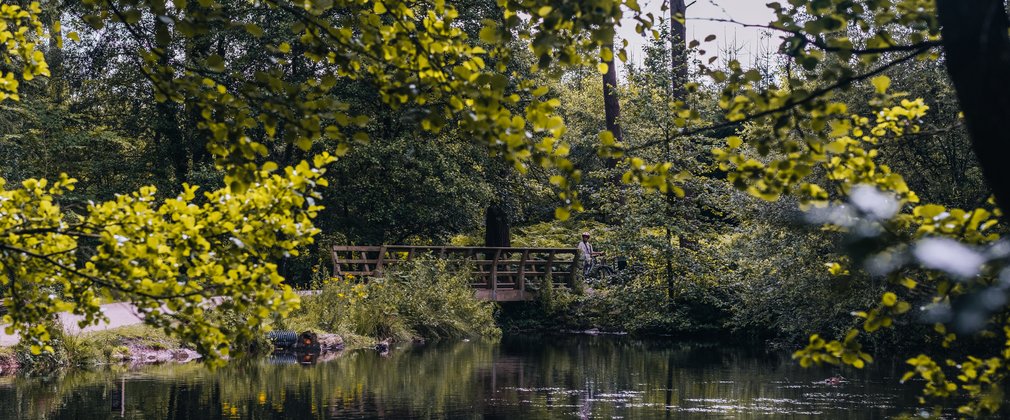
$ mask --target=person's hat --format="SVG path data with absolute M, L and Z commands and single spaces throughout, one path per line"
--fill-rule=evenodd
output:
M 590 233 L 588 232 L 583 232 L 582 235 L 582 236 L 586 237 L 584 236 L 590 236 Z

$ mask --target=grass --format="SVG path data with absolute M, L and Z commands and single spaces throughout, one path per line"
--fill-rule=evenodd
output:
M 23 369 L 29 372 L 43 372 L 66 368 L 85 367 L 102 364 L 111 364 L 121 362 L 131 356 L 131 348 L 146 348 L 161 350 L 180 348 L 182 343 L 177 339 L 170 337 L 161 330 L 141 324 L 75 335 L 68 334 L 57 328 L 52 329 L 52 341 L 55 352 L 33 355 L 22 343 L 13 347 L 0 348 L 0 359 L 6 354 L 15 357 Z
M 111 329 L 86 333 L 82 335 L 84 339 L 97 346 L 124 345 L 130 344 L 158 349 L 177 348 L 181 346 L 181 342 L 177 339 L 169 336 L 159 329 L 142 324 L 138 324 Z
M 430 261 L 418 260 L 387 272 L 385 278 L 363 280 L 334 278 L 321 281 L 319 294 L 305 297 L 301 308 L 288 319 L 275 323 L 275 329 L 290 329 L 311 330 L 341 334 L 348 346 L 353 347 L 358 343 L 372 343 L 376 340 L 391 339 L 395 341 L 406 341 L 418 338 L 428 339 L 497 336 L 501 333 L 493 321 L 494 303 L 477 301 L 464 270 L 451 270 L 445 261 Z

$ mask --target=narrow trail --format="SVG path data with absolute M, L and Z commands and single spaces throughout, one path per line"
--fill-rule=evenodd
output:
M 78 323 L 84 317 L 65 312 L 59 314 L 59 320 L 63 327 L 65 332 L 74 335 L 97 331 L 101 331 L 144 323 L 143 319 L 134 305 L 127 302 L 118 302 L 101 305 L 101 311 L 108 318 L 108 322 L 101 322 L 96 325 L 90 325 L 81 329 Z M 6 334 L 0 327 L 0 347 L 9 347 L 17 344 L 20 338 L 19 334 Z M 318 294 L 319 290 L 296 290 L 296 294 L 302 297 Z M 217 302 L 221 297 L 208 298 L 207 302 Z
M 65 312 L 59 314 L 59 320 L 62 324 L 64 329 L 67 333 L 76 335 L 81 333 L 106 330 L 120 327 L 133 325 L 142 323 L 143 321 L 135 306 L 129 303 L 120 302 L 101 305 L 101 310 L 108 319 L 108 322 L 101 322 L 96 325 L 90 325 L 83 329 L 78 326 L 78 322 L 84 317 Z M 0 328 L 0 346 L 6 347 L 15 345 L 19 340 L 19 334 L 7 334 Z

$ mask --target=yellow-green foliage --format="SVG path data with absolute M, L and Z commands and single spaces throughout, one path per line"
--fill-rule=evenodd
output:
M 23 344 L 4 349 L 15 354 L 23 369 L 30 372 L 44 372 L 56 369 L 85 367 L 97 364 L 117 363 L 130 356 L 130 346 L 157 350 L 172 349 L 183 347 L 181 341 L 156 328 L 141 324 L 85 333 L 76 335 L 66 333 L 59 327 L 50 327 L 52 350 L 36 354 L 32 353 L 30 346 Z
M 448 269 L 449 262 L 420 260 L 410 262 L 387 273 L 381 278 L 361 279 L 350 276 L 325 279 L 318 294 L 305 298 L 303 306 L 289 322 L 293 325 L 306 326 L 330 332 L 359 334 L 380 339 L 389 338 L 404 340 L 414 338 L 437 338 L 495 336 L 500 334 L 493 317 L 494 303 L 477 301 L 467 273 Z
M 93 332 L 85 334 L 82 338 L 104 352 L 128 344 L 155 349 L 167 349 L 178 348 L 183 345 L 179 339 L 168 335 L 162 331 L 146 325 L 138 325 L 128 326 L 107 330 Z
M 192 110 L 216 169 L 224 173 L 223 188 L 198 196 L 195 186 L 182 185 L 178 197 L 160 202 L 153 187 L 121 192 L 114 200 L 89 204 L 83 217 L 67 218 L 57 202 L 62 193 L 73 188 L 74 178 L 65 175 L 55 182 L 32 179 L 12 188 L 0 180 L 0 261 L 7 329 L 21 333 L 33 354 L 53 350 L 50 333 L 43 324 L 58 312 L 71 311 L 85 316 L 84 325 L 98 321 L 100 298 L 128 301 L 138 306 L 147 321 L 192 343 L 213 364 L 237 350 L 232 343 L 253 339 L 256 327 L 272 314 L 285 314 L 299 303 L 277 272 L 276 261 L 293 255 L 317 233 L 311 221 L 319 209 L 315 188 L 325 186 L 324 167 L 334 159 L 328 153 L 316 154 L 307 162 L 283 168 L 267 159 L 272 145 L 283 141 L 308 152 L 314 143 L 322 143 L 338 157 L 369 138 L 366 128 L 370 117 L 334 96 L 333 87 L 355 80 L 375 87 L 384 106 L 425 108 L 419 126 L 433 133 L 452 125 L 523 173 L 531 166 L 550 168 L 560 174 L 552 180 L 563 203 L 559 217 L 582 208 L 572 186 L 582 175 L 568 159 L 570 147 L 559 140 L 566 128 L 555 112 L 561 101 L 547 96 L 549 89 L 532 80 L 518 80 L 507 72 L 515 37 L 531 42 L 539 70 L 550 71 L 595 60 L 596 49 L 613 38 L 614 26 L 629 8 L 641 32 L 651 28 L 652 16 L 643 14 L 635 0 L 615 2 L 501 2 L 503 22 L 486 21 L 476 41 L 455 24 L 460 12 L 443 1 L 309 1 L 294 7 L 279 1 L 244 2 L 245 11 L 221 15 L 217 2 L 158 1 L 115 2 L 83 0 L 74 14 L 95 31 L 110 25 L 131 36 L 151 32 L 139 26 L 143 16 L 157 16 L 158 25 L 171 20 L 173 30 L 154 28 L 155 42 L 137 39 L 136 58 L 157 102 L 184 102 Z M 37 48 L 47 35 L 60 45 L 60 23 L 43 26 L 38 1 L 25 8 L 4 3 L 0 12 L 0 60 L 21 69 L 21 81 L 49 74 L 43 53 Z M 178 68 L 165 44 L 190 42 L 210 27 L 243 28 L 253 41 L 249 48 L 269 55 L 268 66 L 249 74 L 248 67 L 215 53 Z M 263 23 L 250 19 L 266 11 L 291 17 L 292 25 L 279 32 L 295 34 L 284 41 L 264 36 Z M 229 329 L 205 315 L 210 297 L 221 297 L 214 311 L 245 315 L 246 325 Z M 319 68 L 311 80 L 294 82 L 286 78 L 287 66 L 295 54 Z M 18 79 L 13 72 L 0 73 L 0 100 L 18 99 Z M 77 251 L 83 237 L 96 246 L 86 257 Z
M 593 236 L 592 240 L 593 244 L 609 241 L 611 229 L 605 224 L 589 220 L 573 220 L 562 222 L 558 221 L 542 222 L 524 226 L 516 226 L 511 229 L 512 236 L 510 244 L 514 247 L 562 248 L 575 248 L 581 239 L 581 232 L 590 232 Z M 483 242 L 483 232 L 477 232 L 470 235 L 458 235 L 451 238 L 450 244 L 457 246 L 481 246 Z
M 40 39 L 47 33 L 39 17 L 41 10 L 39 2 L 35 1 L 30 3 L 27 8 L 22 8 L 18 5 L 5 3 L 0 6 L 0 45 L 0 57 L 4 57 L 9 65 L 12 60 L 22 67 L 22 72 L 19 78 L 14 71 L 6 71 L 0 70 L 0 103 L 7 99 L 19 100 L 19 80 L 30 81 L 36 76 L 49 76 L 50 72 L 43 53 L 38 47 Z M 58 22 L 54 30 L 58 37 L 59 31 Z M 59 38 L 55 40 L 60 43 Z
M 486 20 L 474 40 L 457 23 L 460 12 L 442 0 L 332 0 L 231 2 L 226 14 L 218 1 L 152 0 L 120 1 L 81 0 L 72 14 L 97 31 L 109 25 L 139 48 L 126 60 L 139 63 L 155 101 L 182 103 L 194 114 L 216 169 L 223 172 L 223 188 L 198 197 L 189 185 L 175 198 L 157 201 L 153 187 L 122 193 L 111 201 L 89 204 L 81 217 L 66 217 L 57 199 L 74 185 L 74 179 L 28 180 L 13 188 L 0 181 L 0 276 L 8 329 L 21 332 L 32 355 L 53 351 L 53 335 L 45 325 L 59 311 L 73 311 L 95 323 L 100 297 L 130 301 L 141 309 L 149 323 L 190 341 L 213 363 L 230 354 L 235 340 L 248 340 L 266 317 L 289 312 L 299 302 L 278 273 L 275 263 L 313 241 L 316 187 L 325 185 L 321 172 L 333 158 L 324 154 L 282 170 L 267 158 L 276 143 L 292 144 L 307 152 L 317 143 L 341 157 L 357 144 L 368 141 L 369 116 L 333 94 L 334 87 L 354 82 L 374 86 L 384 107 L 416 110 L 421 128 L 433 133 L 451 126 L 523 172 L 536 165 L 554 171 L 549 178 L 559 193 L 558 220 L 582 209 L 575 187 L 584 174 L 568 159 L 572 148 L 561 139 L 567 130 L 547 86 L 509 71 L 517 44 L 532 51 L 535 73 L 556 74 L 564 67 L 627 57 L 626 51 L 607 48 L 620 21 L 633 21 L 638 33 L 650 32 L 654 16 L 642 12 L 637 0 L 499 0 L 500 20 Z M 992 242 L 996 210 L 941 211 L 947 206 L 910 208 L 919 200 L 901 177 L 879 162 L 878 142 L 918 132 L 918 120 L 928 108 L 923 101 L 890 93 L 886 69 L 916 59 L 938 59 L 942 33 L 938 16 L 956 1 L 904 0 L 857 2 L 846 0 L 794 0 L 769 3 L 776 19 L 767 27 L 783 36 L 780 49 L 792 67 L 776 81 L 731 59 L 724 69 L 700 68 L 716 88 L 717 124 L 682 98 L 668 99 L 677 137 L 750 123 L 714 155 L 737 188 L 769 200 L 791 193 L 807 204 L 823 204 L 844 197 L 859 183 L 895 193 L 906 211 L 883 223 L 908 242 L 924 235 L 944 236 L 975 244 Z M 462 300 L 464 280 L 435 284 L 419 283 L 445 277 L 412 269 L 409 278 L 390 277 L 367 285 L 362 301 L 377 300 L 381 305 L 349 304 L 353 328 L 374 333 L 396 333 L 430 323 L 440 326 L 434 336 L 460 328 L 436 297 L 423 295 L 441 287 L 458 287 L 460 291 L 439 290 Z M 0 100 L 19 100 L 19 84 L 50 73 L 39 46 L 49 39 L 60 45 L 60 24 L 43 25 L 38 1 L 24 7 L 0 4 L 0 59 L 8 66 L 0 76 Z M 597 151 L 602 158 L 626 158 L 622 180 L 679 196 L 684 179 L 671 163 L 640 152 L 671 140 L 656 138 L 628 148 L 603 131 Z M 215 53 L 180 65 L 169 45 L 187 43 L 208 35 L 206 28 L 242 29 L 254 40 L 246 47 L 268 56 L 259 67 Z M 930 270 L 910 270 L 915 282 L 931 289 L 932 303 L 943 304 L 995 280 L 992 272 L 962 284 Z M 894 276 L 876 306 L 862 313 L 865 333 L 887 327 L 911 305 L 898 284 L 900 276 Z M 874 114 L 854 112 L 832 96 L 839 88 L 868 81 L 875 93 L 864 100 Z M 216 310 L 245 316 L 245 326 L 227 328 L 207 315 L 207 298 L 223 297 Z M 974 388 L 976 375 L 965 373 L 962 388 L 977 404 L 962 411 L 969 415 L 992 410 L 982 392 Z M 846 341 L 812 343 L 823 361 L 857 362 L 863 359 L 836 355 Z M 289 34 L 285 40 L 265 36 L 264 10 L 291 19 L 271 32 Z M 1002 345 L 992 374 L 981 376 L 996 384 L 1006 381 L 1007 345 Z M 288 78 L 291 62 L 305 59 L 314 76 L 305 81 Z M 975 6 L 1001 12 L 990 21 L 1005 24 L 1004 8 L 990 1 Z M 986 326 L 991 339 L 1007 322 L 1004 316 Z M 560 238 L 529 243 L 567 245 L 578 239 Z M 682 87 L 693 94 L 706 85 L 692 81 Z M 153 43 L 145 22 L 156 15 Z M 852 271 L 828 261 L 836 275 Z M 94 253 L 77 252 L 86 243 L 94 246 Z M 661 249 L 671 248 L 669 233 Z M 939 374 L 925 378 L 934 386 Z
M 561 223 L 555 222 L 546 222 L 514 228 L 512 245 L 518 247 L 538 247 L 575 248 L 581 240 L 581 232 L 588 232 L 592 234 L 591 242 L 597 244 L 607 242 L 611 230 L 606 225 L 596 222 L 579 220 L 581 221 Z
M 19 331 L 33 354 L 52 350 L 48 328 L 41 321 L 52 318 L 57 313 L 69 310 L 86 316 L 83 324 L 91 324 L 100 318 L 100 298 L 130 301 L 145 317 L 145 321 L 195 344 L 198 351 L 214 363 L 230 353 L 232 342 L 255 339 L 255 328 L 273 313 L 285 314 L 298 305 L 298 298 L 277 272 L 275 261 L 298 253 L 298 247 L 311 243 L 318 230 L 310 222 L 320 207 L 311 203 L 317 185 L 325 185 L 322 168 L 333 159 L 324 153 L 311 164 L 305 162 L 275 174 L 272 169 L 255 172 L 258 182 L 245 188 L 227 187 L 198 196 L 197 187 L 184 185 L 182 194 L 158 204 L 153 186 L 119 196 L 113 201 L 89 205 L 87 215 L 73 219 L 66 217 L 54 200 L 68 190 L 72 190 L 76 180 L 65 176 L 55 183 L 31 179 L 10 190 L 0 178 L 0 229 L 4 234 L 0 240 L 0 281 L 8 295 L 4 303 L 8 312 L 2 317 L 8 332 Z M 244 313 L 246 325 L 241 328 L 225 328 L 206 314 L 210 298 L 218 298 L 215 313 Z M 85 262 L 78 261 L 78 238 L 84 238 L 95 243 L 95 250 Z

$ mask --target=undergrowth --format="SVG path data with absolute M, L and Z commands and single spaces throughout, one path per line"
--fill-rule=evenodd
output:
M 316 288 L 321 291 L 316 295 L 304 297 L 301 309 L 282 323 L 289 328 L 293 326 L 343 334 L 398 340 L 479 337 L 496 337 L 501 334 L 494 320 L 495 304 L 477 300 L 466 269 L 453 269 L 452 262 L 441 260 L 415 260 L 391 269 L 381 278 L 361 279 L 350 276 L 317 280 Z

